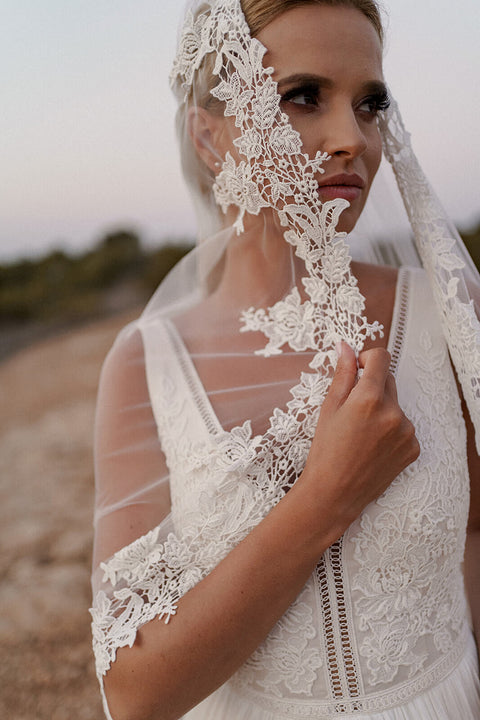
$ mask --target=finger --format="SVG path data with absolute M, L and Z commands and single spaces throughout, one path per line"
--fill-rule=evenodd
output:
M 359 365 L 363 370 L 359 383 L 367 384 L 372 383 L 376 386 L 383 389 L 385 386 L 390 367 L 391 357 L 387 350 L 380 348 L 375 348 L 370 350 L 362 352 L 359 357 Z
M 337 351 L 339 356 L 334 376 L 328 393 L 322 407 L 333 411 L 339 408 L 345 402 L 356 383 L 357 377 L 357 362 L 355 354 L 352 348 L 346 342 L 341 342 L 337 347 Z
M 393 374 L 389 372 L 386 377 L 385 390 L 385 394 L 393 400 L 398 405 L 398 398 L 396 382 Z

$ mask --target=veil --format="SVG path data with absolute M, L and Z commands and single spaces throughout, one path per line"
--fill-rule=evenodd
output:
M 301 134 L 285 111 L 264 45 L 251 34 L 240 0 L 193 0 L 187 10 L 171 80 L 179 105 L 177 120 L 183 168 L 197 210 L 199 230 L 197 247 L 166 277 L 139 319 L 120 334 L 105 363 L 100 384 L 96 429 L 96 482 L 93 629 L 97 671 L 100 681 L 114 661 L 117 649 L 134 643 L 138 628 L 155 618 L 171 619 L 180 598 L 214 568 L 266 515 L 294 483 L 304 467 L 322 403 L 336 366 L 336 343 L 346 340 L 358 354 L 367 343 L 389 332 L 384 323 L 368 317 L 368 305 L 351 259 L 371 263 L 421 265 L 427 275 L 449 351 L 480 443 L 480 325 L 477 318 L 479 277 L 459 236 L 438 201 L 415 156 L 396 103 L 381 100 L 377 119 L 383 144 L 384 161 L 360 221 L 348 235 L 342 226 L 350 205 L 343 197 L 319 202 L 318 183 L 332 161 L 327 152 L 305 153 Z M 387 227 L 393 206 L 404 207 L 404 231 L 394 238 Z

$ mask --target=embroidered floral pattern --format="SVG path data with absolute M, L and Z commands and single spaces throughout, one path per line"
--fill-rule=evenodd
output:
M 313 613 L 311 607 L 303 601 L 301 595 L 276 625 L 268 637 L 236 674 L 233 683 L 238 686 L 249 685 L 257 685 L 267 692 L 278 697 L 282 697 L 285 689 L 295 695 L 311 696 L 313 684 L 317 677 L 317 671 L 323 664 L 323 660 L 318 649 L 309 642 L 316 637 L 313 621 Z
M 409 414 L 415 423 L 423 452 L 416 465 L 397 479 L 385 495 L 364 514 L 357 534 L 352 538 L 357 571 L 347 579 L 356 606 L 353 620 L 344 604 L 338 608 L 353 656 L 363 660 L 356 664 L 359 685 L 379 689 L 380 694 L 359 693 L 338 706 L 319 699 L 331 714 L 370 708 L 379 710 L 406 697 L 396 690 L 399 674 L 411 679 L 412 687 L 423 689 L 433 670 L 425 658 L 426 643 L 443 659 L 448 670 L 456 660 L 465 611 L 460 568 L 467 509 L 465 468 L 457 448 L 466 446 L 458 400 L 445 349 L 425 333 L 420 338 L 414 359 L 418 374 L 417 388 L 411 388 Z M 169 388 L 178 401 L 162 408 L 159 432 L 169 448 L 166 456 L 172 468 L 172 488 L 182 483 L 189 489 L 178 532 L 162 538 L 158 528 L 119 552 L 103 566 L 108 592 L 98 592 L 92 612 L 95 653 L 99 678 L 108 670 L 118 647 L 132 645 L 139 627 L 153 618 L 169 619 L 176 611 L 178 600 L 203 577 L 257 524 L 278 500 L 278 488 L 267 470 L 277 462 L 284 478 L 294 462 L 302 469 L 310 443 L 289 442 L 311 418 L 275 410 L 270 423 L 278 445 L 290 449 L 277 457 L 270 444 L 270 456 L 253 436 L 248 423 L 237 429 L 230 443 L 226 432 L 210 444 L 197 436 L 185 422 L 194 412 L 186 391 L 171 383 Z M 318 717 L 318 708 L 291 704 L 317 695 L 318 683 L 325 682 L 326 666 L 318 616 L 314 616 L 315 603 L 303 594 L 233 681 L 245 693 L 285 703 L 291 717 Z M 321 397 L 329 378 L 307 373 L 292 395 L 299 409 Z M 200 452 L 204 464 L 191 462 L 191 452 Z M 330 631 L 335 638 L 340 630 L 334 623 Z M 354 621 L 355 633 L 348 631 Z M 259 466 L 258 452 L 264 464 Z
M 469 297 L 461 272 L 466 265 L 455 249 L 454 230 L 425 176 L 411 147 L 410 136 L 405 129 L 396 103 L 392 103 L 390 110 L 380 121 L 384 142 L 384 152 L 394 170 L 414 232 L 415 241 L 424 267 L 428 273 L 437 306 L 440 312 L 442 327 L 462 388 L 472 421 L 476 429 L 477 450 L 480 454 L 480 325 L 472 302 Z
M 463 421 L 446 348 L 435 346 L 428 332 L 422 332 L 415 360 L 418 392 L 415 406 L 409 411 L 422 445 L 421 458 L 397 478 L 387 492 L 377 502 L 375 511 L 362 515 L 360 532 L 352 538 L 359 570 L 351 584 L 356 593 L 355 609 L 359 617 L 359 629 L 365 633 L 359 650 L 366 659 L 372 685 L 391 683 L 403 668 L 411 678 L 424 666 L 427 656 L 425 649 L 430 642 L 436 652 L 447 652 L 453 648 L 459 636 L 465 611 L 460 567 L 463 555 L 464 532 L 468 511 L 466 460 L 459 451 L 465 444 Z

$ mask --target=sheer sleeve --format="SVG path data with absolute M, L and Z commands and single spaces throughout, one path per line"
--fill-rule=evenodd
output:
M 220 398 L 232 414 L 231 406 L 253 408 L 252 402 L 241 401 L 246 392 L 252 400 L 271 387 L 263 374 L 257 374 L 257 384 L 246 390 L 241 372 L 237 393 L 213 391 L 206 397 L 191 358 L 170 321 L 144 315 L 138 323 L 125 329 L 117 340 L 106 361 L 101 377 L 96 426 L 96 498 L 92 625 L 97 674 L 102 688 L 103 677 L 115 661 L 118 648 L 133 646 L 138 630 L 153 619 L 168 621 L 176 613 L 179 600 L 212 571 L 233 548 L 255 528 L 281 498 L 304 463 L 308 444 L 293 447 L 290 462 L 282 462 L 281 449 L 288 441 L 280 410 L 271 417 L 278 426 L 278 453 L 270 450 L 276 444 L 272 432 L 267 433 L 264 452 L 257 457 L 262 436 L 253 436 L 250 420 L 227 433 L 215 418 L 209 404 L 211 397 Z M 218 377 L 227 360 L 223 353 L 215 357 Z M 312 405 L 318 406 L 316 394 L 309 392 Z M 266 359 L 253 356 L 255 366 Z M 294 423 L 291 429 L 301 431 L 301 423 Z M 239 394 L 239 406 L 231 397 Z M 283 390 L 285 382 L 273 383 Z M 285 476 L 293 468 L 292 478 Z M 213 362 L 209 352 L 204 356 Z M 276 368 L 276 357 L 270 360 Z
M 98 397 L 95 436 L 95 474 L 96 478 L 95 535 L 92 582 L 94 596 L 92 612 L 94 649 L 98 676 L 102 676 L 109 668 L 119 647 L 133 644 L 137 628 L 151 619 L 151 612 L 143 612 L 150 605 L 143 592 L 135 594 L 135 584 L 149 563 L 149 557 L 167 536 L 171 528 L 170 493 L 168 472 L 149 398 L 142 337 L 137 327 L 132 325 L 124 329 L 117 339 L 105 362 L 102 372 Z
M 103 677 L 115 661 L 117 650 L 134 644 L 138 630 L 153 619 L 168 621 L 176 613 L 179 600 L 211 571 L 263 518 L 284 492 L 266 472 L 264 484 L 258 483 L 258 469 L 250 469 L 258 439 L 253 437 L 248 423 L 231 436 L 212 420 L 206 422 L 204 411 L 197 403 L 200 387 L 191 386 L 183 371 L 190 361 L 186 349 L 181 352 L 172 338 L 172 323 L 144 314 L 139 322 L 126 328 L 120 335 L 106 360 L 102 373 L 98 401 L 95 451 L 96 491 L 92 626 L 97 675 L 103 688 Z

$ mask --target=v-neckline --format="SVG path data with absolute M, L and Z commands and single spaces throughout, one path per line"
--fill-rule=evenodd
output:
M 179 361 L 185 381 L 190 391 L 191 395 L 208 432 L 214 434 L 232 433 L 235 428 L 225 430 L 219 420 L 195 365 L 185 343 L 172 319 L 167 319 L 166 324 L 169 335 Z M 408 311 L 409 291 L 409 279 L 410 275 L 408 267 L 400 267 L 398 273 L 396 283 L 393 312 L 387 347 L 392 357 L 391 372 L 396 376 L 403 351 Z

